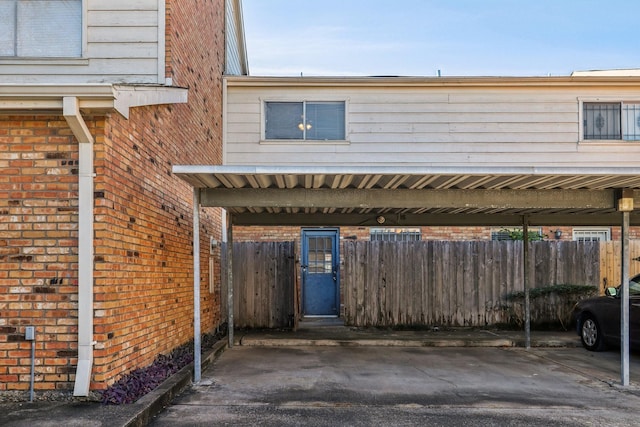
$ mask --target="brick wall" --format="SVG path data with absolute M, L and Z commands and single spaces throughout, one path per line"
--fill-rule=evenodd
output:
M 486 227 L 476 226 L 472 227 L 456 226 L 448 226 L 436 227 L 424 226 L 411 228 L 420 228 L 422 240 L 490 240 L 493 229 L 498 231 L 501 227 Z M 276 241 L 299 240 L 301 233 L 300 227 L 249 226 L 235 226 L 233 232 L 233 238 L 237 241 Z M 547 227 L 532 227 L 531 231 L 541 230 L 548 240 L 555 240 L 554 231 L 562 230 L 560 240 L 573 240 L 573 227 L 561 226 Z M 355 238 L 359 240 L 369 240 L 370 232 L 368 227 L 340 227 L 341 238 Z M 621 231 L 619 227 L 609 227 L 612 240 L 620 240 Z M 640 239 L 640 227 L 630 227 L 629 233 L 630 239 Z
M 37 390 L 61 388 L 74 378 L 77 350 L 77 146 L 63 117 L 6 116 L 0 118 L 0 390 L 28 390 L 30 380 L 31 342 L 24 340 L 25 326 L 36 326 L 37 378 Z M 98 134 L 95 121 L 88 117 L 87 124 L 94 134 Z
M 192 189 L 170 173 L 173 164 L 212 164 L 221 163 L 221 79 L 224 63 L 224 0 L 196 0 L 187 2 L 167 0 L 167 72 L 174 85 L 189 88 L 189 103 L 132 108 L 129 120 L 114 112 L 103 116 L 83 116 L 95 138 L 95 219 L 94 338 L 96 342 L 91 389 L 102 389 L 132 369 L 150 364 L 158 353 L 166 353 L 193 338 Z M 64 119 L 57 116 L 0 116 L 0 391 L 29 390 L 30 343 L 24 340 L 24 326 L 36 325 L 36 391 L 72 389 L 77 359 L 77 191 L 78 145 Z M 219 289 L 209 293 L 208 261 L 210 236 L 220 240 L 220 209 L 201 210 L 201 331 L 210 332 L 221 323 Z
M 236 226 L 233 230 L 233 238 L 237 241 L 275 241 L 300 240 L 301 231 L 300 227 L 249 226 Z M 422 238 L 424 240 L 482 240 L 491 238 L 491 228 L 487 227 L 458 227 L 448 226 L 446 227 L 420 227 Z M 340 227 L 341 238 L 364 240 L 369 240 L 370 232 L 369 227 Z
M 96 168 L 98 175 L 96 190 L 103 197 L 97 201 L 95 232 L 96 236 L 95 338 L 98 343 L 94 356 L 94 388 L 100 388 L 132 369 L 149 364 L 157 354 L 167 352 L 193 338 L 192 189 L 170 173 L 173 164 L 215 164 L 221 162 L 222 75 L 224 63 L 224 9 L 222 0 L 210 1 L 200 0 L 188 2 L 167 1 L 167 68 L 174 85 L 189 88 L 189 104 L 133 108 L 128 121 L 114 112 L 105 122 L 105 143 L 97 150 Z M 220 294 L 209 292 L 208 261 L 210 236 L 220 240 L 220 209 L 206 209 L 201 211 L 201 330 L 208 333 L 220 324 Z M 209 29 L 220 29 L 211 35 Z

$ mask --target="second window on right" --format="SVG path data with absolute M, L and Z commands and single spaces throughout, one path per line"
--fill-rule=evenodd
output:
M 640 140 L 640 103 L 613 102 L 603 103 L 597 102 L 589 103 L 585 102 L 583 105 L 583 135 L 585 140 L 619 140 L 636 141 Z

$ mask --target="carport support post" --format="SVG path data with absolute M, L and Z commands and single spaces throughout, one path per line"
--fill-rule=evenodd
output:
M 620 189 L 617 194 L 617 210 L 622 212 L 621 237 L 621 281 L 622 287 L 620 324 L 621 356 L 621 382 L 622 386 L 629 386 L 629 279 L 630 261 L 629 238 L 629 229 L 630 213 L 634 208 L 633 190 L 629 189 Z
M 621 313 L 621 383 L 624 387 L 629 385 L 629 261 L 630 256 L 629 243 L 629 211 L 622 212 L 622 225 L 621 229 L 622 233 L 622 243 L 621 248 L 622 252 L 621 259 L 622 270 L 621 274 L 622 282 Z
M 233 251 L 232 218 L 231 214 L 227 212 L 227 291 L 228 289 L 227 302 L 228 328 L 228 347 L 232 348 L 234 344 L 234 309 L 233 286 Z
M 528 223 L 528 219 L 525 215 L 523 218 L 523 256 L 524 260 L 523 265 L 524 272 L 523 277 L 524 293 L 525 299 L 524 303 L 525 317 L 525 346 L 528 351 L 531 345 L 530 315 L 530 303 L 529 280 L 529 272 L 530 268 L 529 255 L 529 242 Z
M 194 188 L 193 197 L 193 260 L 194 275 L 193 280 L 194 308 L 194 383 L 199 383 L 201 379 L 201 352 L 200 309 L 200 235 L 199 231 L 200 223 L 200 196 L 199 189 Z

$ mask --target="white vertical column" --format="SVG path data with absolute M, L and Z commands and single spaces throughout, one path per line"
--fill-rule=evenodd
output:
M 201 380 L 201 329 L 200 325 L 201 321 L 200 296 L 200 235 L 199 231 L 200 225 L 200 198 L 199 189 L 194 188 L 193 195 L 193 265 L 194 275 L 193 280 L 194 314 L 194 382 L 198 384 Z

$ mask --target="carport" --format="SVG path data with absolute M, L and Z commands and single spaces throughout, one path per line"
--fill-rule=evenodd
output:
M 443 226 L 523 226 L 525 239 L 523 269 L 528 272 L 530 262 L 526 242 L 528 226 L 621 226 L 621 251 L 623 288 L 621 310 L 621 384 L 629 385 L 629 306 L 628 289 L 630 258 L 629 249 L 629 226 L 640 226 L 640 215 L 634 212 L 634 200 L 640 196 L 640 168 L 617 168 L 609 167 L 585 169 L 566 167 L 420 167 L 387 166 L 381 167 L 239 166 L 178 165 L 173 167 L 173 172 L 193 187 L 194 261 L 194 305 L 195 381 L 200 382 L 200 245 L 198 240 L 200 207 L 221 207 L 227 211 L 228 271 L 228 308 L 229 346 L 233 346 L 233 291 L 231 270 L 233 225 L 306 226 Z M 525 273 L 525 332 L 527 348 L 530 342 L 529 284 Z

